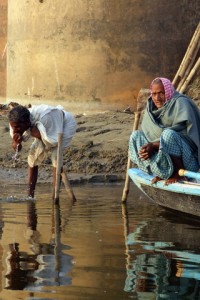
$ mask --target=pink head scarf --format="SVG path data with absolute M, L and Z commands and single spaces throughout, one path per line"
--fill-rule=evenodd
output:
M 169 79 L 161 77 L 158 77 L 154 79 L 151 84 L 150 88 L 151 90 L 151 87 L 155 80 L 159 79 L 161 80 L 164 87 L 165 93 L 165 98 L 166 100 L 164 101 L 168 101 L 171 100 L 172 96 L 174 95 L 175 89 L 173 85 Z

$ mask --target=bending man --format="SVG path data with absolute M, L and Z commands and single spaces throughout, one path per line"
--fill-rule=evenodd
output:
M 8 114 L 10 129 L 10 133 L 13 140 L 12 145 L 14 149 L 20 151 L 22 148 L 22 142 L 28 140 L 32 135 L 35 139 L 30 148 L 28 159 L 29 172 L 28 179 L 28 196 L 34 197 L 34 193 L 38 175 L 38 167 L 46 157 L 48 152 L 51 151 L 51 159 L 53 167 L 53 186 L 55 191 L 57 155 L 58 133 L 63 133 L 62 148 L 63 150 L 68 147 L 76 131 L 76 121 L 72 114 L 63 110 L 62 106 L 54 107 L 43 104 L 41 105 L 36 105 L 28 109 L 25 107 L 20 105 L 13 108 Z

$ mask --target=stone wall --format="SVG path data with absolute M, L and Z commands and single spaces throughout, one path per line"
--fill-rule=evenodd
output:
M 199 20 L 199 0 L 169 1 L 148 0 L 144 1 L 138 0 L 38 0 L 31 1 L 25 0 L 10 0 L 8 9 L 7 94 L 8 101 L 16 100 L 34 103 L 43 102 L 61 103 L 68 107 L 73 107 L 77 110 L 88 109 L 99 105 L 103 109 L 110 106 L 117 108 L 122 108 L 134 104 L 140 87 L 148 87 L 150 80 L 159 75 L 173 78 L 185 52 Z

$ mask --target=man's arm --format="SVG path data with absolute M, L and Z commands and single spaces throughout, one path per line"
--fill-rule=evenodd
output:
M 31 134 L 32 138 L 33 137 L 41 140 L 41 136 L 40 132 L 37 127 L 38 126 L 34 126 L 33 127 L 32 126 L 30 130 Z

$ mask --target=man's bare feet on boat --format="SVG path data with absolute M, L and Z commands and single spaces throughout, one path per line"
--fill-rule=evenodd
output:
M 151 181 L 151 185 L 152 184 L 158 183 L 156 182 L 163 180 L 159 177 L 158 176 L 154 177 Z
M 175 183 L 181 180 L 183 180 L 183 177 L 179 176 L 179 174 L 177 173 L 175 173 L 171 176 L 173 177 L 168 178 L 165 182 L 165 186 L 166 184 L 167 186 L 171 184 Z
M 180 174 L 175 173 L 177 174 L 173 174 L 172 177 L 168 178 L 165 182 L 165 185 L 169 186 L 167 185 L 169 185 L 177 182 L 184 179 L 185 178 L 178 175 Z M 164 180 L 157 176 L 155 177 L 151 180 L 151 184 L 154 184 L 158 182 L 159 181 Z

